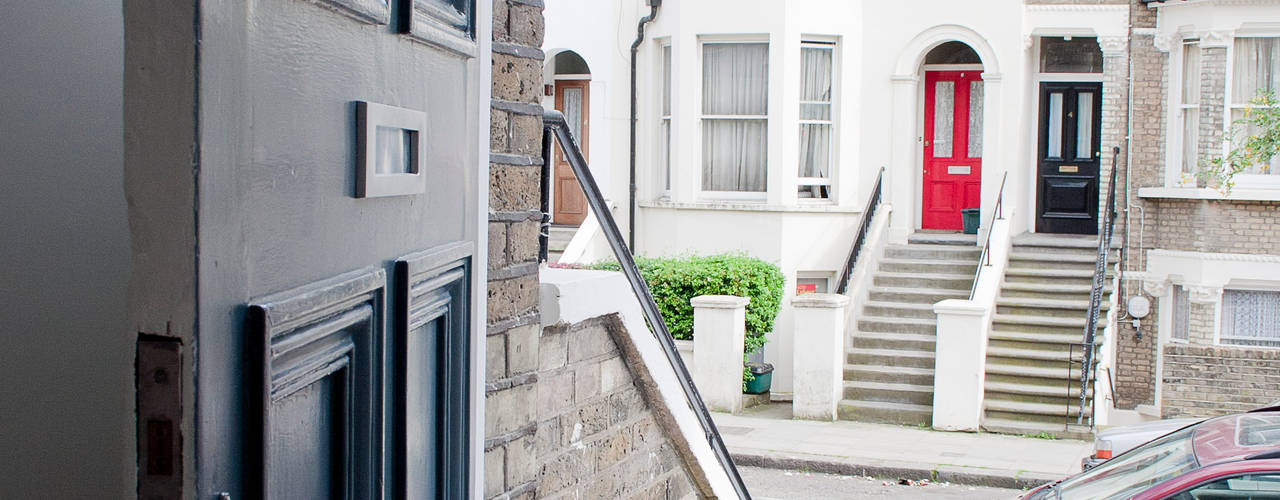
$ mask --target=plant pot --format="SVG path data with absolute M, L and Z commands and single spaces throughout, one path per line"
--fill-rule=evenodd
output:
M 749 394 L 763 394 L 769 392 L 771 384 L 771 379 L 774 368 L 770 363 L 746 363 L 745 365 L 754 377 L 754 380 L 746 381 L 745 386 L 744 393 Z

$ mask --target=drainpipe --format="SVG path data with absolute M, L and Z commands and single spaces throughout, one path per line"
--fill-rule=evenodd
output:
M 636 182 L 636 146 L 637 124 L 637 69 L 638 49 L 644 39 L 645 26 L 655 18 L 662 0 L 645 0 L 650 9 L 649 14 L 640 19 L 637 28 L 637 37 L 631 45 L 630 52 L 630 148 L 629 174 L 628 245 L 633 255 L 636 249 L 635 241 Z

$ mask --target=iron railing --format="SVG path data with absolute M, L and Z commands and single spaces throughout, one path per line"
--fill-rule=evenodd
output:
M 979 259 L 979 264 L 976 270 L 969 296 L 969 301 L 974 299 L 977 287 L 984 268 L 991 266 L 990 247 L 992 232 L 996 220 L 1003 220 L 1003 194 L 1007 179 L 1007 170 L 1003 175 L 996 202 L 992 215 L 991 221 L 987 226 L 987 231 L 986 238 Z
M 1082 371 L 1080 381 L 1080 414 L 1076 423 L 1083 424 L 1088 387 L 1091 380 L 1090 374 L 1093 356 L 1097 320 L 1099 313 L 1105 281 L 1107 259 L 1110 249 L 1115 219 L 1115 195 L 1118 164 L 1119 147 L 1114 147 L 1102 230 L 1098 240 L 1098 245 L 1089 304 L 1085 325 L 1082 345 L 1083 353 L 1081 361 Z
M 561 113 L 554 110 L 546 110 L 543 115 L 544 129 L 544 158 L 546 163 L 551 162 L 552 136 L 558 140 L 563 155 L 570 165 L 586 196 L 587 201 L 636 296 L 646 319 L 668 360 L 675 370 L 685 397 L 700 423 L 707 441 L 730 480 L 739 497 L 744 500 L 750 500 L 750 496 L 697 389 L 692 381 L 692 377 L 679 354 L 672 337 L 647 286 L 640 273 L 618 227 L 588 166 Z M 548 235 L 544 233 L 541 237 L 540 248 L 544 248 Z
M 840 294 L 846 293 L 856 261 L 863 246 L 875 212 L 878 208 L 882 199 L 882 181 L 885 168 L 881 166 L 866 206 L 863 211 L 858 231 L 852 244 L 847 258 L 839 275 L 839 281 L 835 291 Z

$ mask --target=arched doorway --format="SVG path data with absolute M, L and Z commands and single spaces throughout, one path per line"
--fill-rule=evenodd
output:
M 552 66 L 552 86 L 554 98 L 554 108 L 562 113 L 585 158 L 589 158 L 589 132 L 590 70 L 584 59 L 574 51 L 566 50 L 555 55 L 548 64 Z M 552 224 L 576 226 L 582 223 L 587 214 L 587 206 L 584 194 L 571 168 L 557 148 L 554 156 L 552 190 Z
M 921 213 L 920 228 L 926 230 L 962 230 L 961 210 L 981 207 L 981 183 L 982 171 L 984 84 L 982 79 L 983 65 L 979 56 L 969 45 L 958 41 L 949 41 L 937 45 L 925 55 L 923 66 L 923 93 Z

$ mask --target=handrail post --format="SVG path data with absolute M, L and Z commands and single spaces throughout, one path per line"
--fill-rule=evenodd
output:
M 550 191 L 552 166 L 554 162 L 553 158 L 554 138 L 544 130 L 542 141 L 542 163 L 540 181 L 540 208 L 539 233 L 538 263 L 547 262 L 549 253 L 550 207 Z
M 975 274 L 969 297 L 971 301 L 975 296 L 979 280 L 981 276 L 983 268 L 991 266 L 990 245 L 992 230 L 996 220 L 1005 220 L 1002 214 L 1003 198 L 1003 194 L 1007 179 L 1008 172 L 1006 171 L 1002 176 L 1002 180 L 998 192 L 995 209 L 987 229 L 985 241 L 979 259 L 979 266 Z
M 1113 157 L 1103 222 L 1103 226 L 1100 231 L 1089 303 L 1082 342 L 1082 351 L 1079 407 L 1080 411 L 1076 424 L 1083 424 L 1087 394 L 1093 355 L 1094 341 L 1096 333 L 1096 323 L 1101 305 L 1102 288 L 1104 288 L 1107 256 L 1110 251 L 1110 242 L 1113 231 L 1115 215 L 1115 193 L 1118 168 L 1117 164 L 1120 147 L 1113 147 Z

